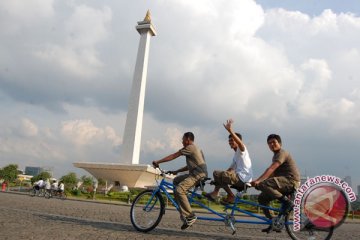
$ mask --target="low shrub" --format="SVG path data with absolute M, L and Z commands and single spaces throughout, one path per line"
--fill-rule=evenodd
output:
M 81 191 L 78 189 L 75 189 L 71 190 L 71 195 L 76 196 L 80 196 L 81 195 Z

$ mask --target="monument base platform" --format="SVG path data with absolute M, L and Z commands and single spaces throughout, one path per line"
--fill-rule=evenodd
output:
M 155 177 L 161 172 L 157 169 L 155 169 L 151 166 L 142 164 L 137 165 L 129 164 L 107 163 L 75 162 L 77 163 L 73 163 L 74 166 L 85 170 L 94 176 L 95 178 L 110 181 L 117 183 L 121 186 L 126 186 L 129 188 L 144 188 L 155 185 Z

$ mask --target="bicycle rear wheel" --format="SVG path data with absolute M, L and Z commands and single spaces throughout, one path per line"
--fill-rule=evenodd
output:
M 147 232 L 155 228 L 160 222 L 165 211 L 164 201 L 160 193 L 158 192 L 154 194 L 152 190 L 145 190 L 138 195 L 133 202 L 131 207 L 130 214 L 131 222 L 135 229 L 142 232 Z
M 36 190 L 34 188 L 30 190 L 29 193 L 30 196 L 33 197 L 36 195 Z
M 300 212 L 299 217 L 295 216 L 294 215 L 294 208 L 286 217 L 286 230 L 290 237 L 294 240 L 326 240 L 330 239 L 333 233 L 334 228 L 319 228 L 314 225 L 310 222 L 306 216 L 302 211 Z M 294 224 L 298 226 L 295 226 L 300 228 L 300 230 L 296 231 L 294 229 Z M 293 220 L 296 219 L 296 221 Z
M 64 192 L 63 191 L 60 195 L 60 198 L 61 200 L 65 200 L 67 198 L 67 194 Z
M 48 199 L 51 197 L 51 192 L 50 191 L 46 191 L 44 194 L 44 196 L 47 200 Z

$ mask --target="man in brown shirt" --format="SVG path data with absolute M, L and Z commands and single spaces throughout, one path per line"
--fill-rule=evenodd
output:
M 151 162 L 154 167 L 158 167 L 160 163 L 171 161 L 181 156 L 186 156 L 186 166 L 177 170 L 171 172 L 175 175 L 180 172 L 189 171 L 188 174 L 181 175 L 174 178 L 173 183 L 175 187 L 174 193 L 175 199 L 179 206 L 180 217 L 183 221 L 183 225 L 181 227 L 182 230 L 185 230 L 195 222 L 197 218 L 195 214 L 193 213 L 189 202 L 187 197 L 187 193 L 189 189 L 196 185 L 199 181 L 207 176 L 207 168 L 204 157 L 203 153 L 194 143 L 194 135 L 192 132 L 188 132 L 183 135 L 182 142 L 183 148 L 176 152 L 159 160 Z
M 262 175 L 251 183 L 252 186 L 261 191 L 261 193 L 258 198 L 258 200 L 261 205 L 268 206 L 271 201 L 277 199 L 283 203 L 283 207 L 282 211 L 285 212 L 289 211 L 293 206 L 292 202 L 286 195 L 291 192 L 295 190 L 299 186 L 300 182 L 300 174 L 295 162 L 290 153 L 281 148 L 282 147 L 281 136 L 274 134 L 270 134 L 267 139 L 267 142 L 270 149 L 274 154 L 272 160 L 272 164 L 266 169 Z M 272 217 L 268 209 L 263 208 L 264 215 L 270 219 L 273 218 Z M 271 231 L 271 225 L 269 228 L 262 230 L 265 232 Z

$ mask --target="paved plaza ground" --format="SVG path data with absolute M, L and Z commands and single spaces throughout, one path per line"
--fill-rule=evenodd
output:
M 278 233 L 264 234 L 259 230 L 264 227 L 245 224 L 237 224 L 237 232 L 233 237 L 229 228 L 225 227 L 222 222 L 197 221 L 194 226 L 185 231 L 180 230 L 181 223 L 177 212 L 173 210 L 167 210 L 159 226 L 151 232 L 145 234 L 136 231 L 131 224 L 129 214 L 130 206 L 125 204 L 112 204 L 88 201 L 49 199 L 37 197 L 33 197 L 23 194 L 17 194 L 5 192 L 0 192 L 0 240 L 11 239 L 17 240 L 22 239 L 72 239 L 76 240 L 109 239 L 158 239 L 218 239 L 289 239 L 286 233 Z M 356 240 L 360 239 L 360 222 L 356 221 L 350 221 L 337 228 L 332 239 L 337 239 Z

